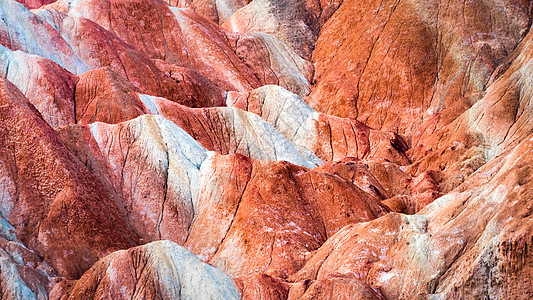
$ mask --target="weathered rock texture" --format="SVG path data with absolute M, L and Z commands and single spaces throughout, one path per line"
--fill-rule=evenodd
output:
M 99 299 L 103 298 L 118 299 L 130 299 L 134 298 L 153 299 L 239 299 L 240 294 L 235 285 L 222 271 L 202 262 L 190 252 L 176 244 L 168 241 L 159 241 L 142 246 L 115 252 L 100 260 L 77 281 L 62 284 L 65 286 L 56 285 L 56 290 L 52 291 L 53 296 L 71 299 Z M 203 287 L 200 292 L 199 287 Z
M 349 156 L 364 159 L 382 158 L 404 166 L 409 161 L 405 153 L 407 145 L 401 136 L 396 134 L 377 131 L 354 119 L 331 116 L 317 113 L 298 96 L 278 86 L 265 86 L 248 93 L 232 93 L 228 98 L 228 104 L 257 114 L 271 124 L 300 149 L 310 150 L 323 160 L 327 161 L 338 160 Z
M 354 222 L 361 222 L 373 219 L 387 212 L 377 200 L 349 182 L 330 174 L 310 170 L 284 162 L 273 163 L 257 161 L 238 155 L 231 156 L 215 156 L 202 166 L 200 181 L 202 187 L 197 205 L 197 213 L 185 245 L 203 259 L 228 272 L 233 275 L 246 275 L 259 271 L 268 275 L 285 278 L 297 270 L 313 250 L 335 232 L 347 224 Z M 215 227 L 210 220 L 219 220 Z M 240 259 L 234 260 L 237 255 Z
M 119 216 L 117 208 L 110 197 L 87 168 L 69 152 L 61 142 L 57 134 L 42 118 L 39 113 L 16 87 L 2 79 L 0 83 L 1 116 L 0 121 L 1 138 L 2 204 L 1 214 L 14 228 L 17 239 L 54 267 L 59 274 L 68 278 L 77 278 L 98 259 L 114 250 L 135 245 L 136 237 Z
M 521 0 L 479 1 L 267 0 L 0 0 L 0 299 L 532 299 L 533 251 L 532 187 L 533 141 L 533 64 L 532 1 Z
M 530 27 L 530 1 L 434 1 L 416 2 L 391 0 L 387 1 L 344 1 L 327 24 L 323 25 L 313 56 L 316 86 L 309 100 L 312 106 L 325 113 L 331 113 L 343 117 L 355 117 L 374 128 L 397 129 L 403 133 L 413 133 L 424 120 L 439 112 L 445 123 L 456 117 L 479 99 L 490 82 L 492 74 L 511 52 Z

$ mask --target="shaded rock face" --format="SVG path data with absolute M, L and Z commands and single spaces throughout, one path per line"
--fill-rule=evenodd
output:
M 533 145 L 531 114 L 533 37 L 530 1 L 398 1 L 142 0 L 0 1 L 0 299 L 406 299 L 532 299 L 532 284 L 531 161 Z
M 43 119 L 39 113 L 20 92 L 9 81 L 1 80 L 2 152 L 2 217 L 13 226 L 16 238 L 55 268 L 59 274 L 68 278 L 75 278 L 79 276 L 99 258 L 112 251 L 137 244 L 136 237 L 118 216 L 118 209 L 102 187 L 94 179 L 94 175 L 75 158 L 61 142 L 57 134 Z M 110 238 L 116 232 L 117 238 Z

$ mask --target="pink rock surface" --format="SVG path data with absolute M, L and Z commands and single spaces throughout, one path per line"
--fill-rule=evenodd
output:
M 17 2 L 19 2 L 23 4 L 29 9 L 33 9 L 41 7 L 41 6 L 55 2 L 57 0 L 17 0 Z
M 138 1 L 110 0 L 105 2 L 85 0 L 71 7 L 66 1 L 60 1 L 45 7 L 51 9 L 56 9 L 72 17 L 81 17 L 91 20 L 150 58 L 164 60 L 170 63 L 185 67 L 193 67 L 225 90 L 243 90 L 257 87 L 259 83 L 253 74 L 235 54 L 223 30 L 199 15 L 188 9 L 170 8 L 166 3 L 159 1 Z
M 94 176 L 73 156 L 61 142 L 56 133 L 42 118 L 38 112 L 15 86 L 2 79 L 0 83 L 1 116 L 1 137 L 2 161 L 1 168 L 3 192 L 2 200 L 10 204 L 4 207 L 3 214 L 14 227 L 18 239 L 41 256 L 61 275 L 70 278 L 78 277 L 102 256 L 118 249 L 131 247 L 137 243 L 137 239 L 121 218 L 116 206 L 98 183 L 94 180 Z
M 40 56 L 30 55 L 20 51 L 11 51 L 6 48 L 0 47 L 2 55 L 0 59 L 1 70 L 0 75 L 16 85 L 41 114 L 44 119 L 53 127 L 76 123 L 75 115 L 74 92 L 78 78 L 74 75 L 55 63 Z

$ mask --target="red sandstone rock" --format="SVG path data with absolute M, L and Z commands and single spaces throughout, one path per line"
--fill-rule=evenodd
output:
M 39 111 L 44 119 L 53 127 L 75 123 L 74 91 L 78 78 L 55 63 L 40 56 L 29 55 L 20 51 L 11 51 L 5 48 L 0 47 L 1 56 L 0 61 L 1 68 L 0 75 L 15 84 L 19 90 L 23 92 L 28 99 Z
M 304 1 L 284 0 L 280 1 L 260 0 L 256 0 L 241 8 L 233 14 L 224 22 L 223 27 L 231 31 L 244 33 L 261 32 L 274 35 L 294 49 L 300 56 L 306 59 L 310 59 L 319 28 L 319 24 L 323 23 L 328 13 L 322 16 L 321 5 L 321 1 L 317 0 Z M 328 2 L 323 9 L 329 10 L 330 6 Z
M 197 213 L 185 245 L 203 259 L 231 274 L 240 276 L 258 272 L 271 276 L 284 278 L 298 270 L 305 261 L 308 255 L 345 224 L 368 221 L 387 212 L 376 199 L 359 189 L 354 185 L 336 176 L 295 166 L 285 162 L 273 163 L 252 160 L 238 155 L 232 156 L 217 156 L 211 159 L 208 165 L 202 166 L 202 176 L 200 180 L 202 187 L 198 201 Z M 217 227 L 209 222 L 213 219 L 221 220 Z M 233 258 L 240 257 L 239 261 Z
M 151 241 L 163 238 L 183 243 L 195 253 L 234 274 L 246 275 L 255 270 L 264 269 L 265 274 L 285 277 L 302 265 L 307 255 L 345 224 L 373 219 L 386 211 L 376 198 L 364 192 L 351 183 L 339 177 L 286 163 L 254 161 L 241 155 L 216 156 L 205 161 L 207 156 L 204 149 L 172 123 L 156 116 L 144 116 L 128 122 L 115 125 L 98 123 L 91 125 L 92 136 L 83 128 L 79 134 L 75 127 L 62 129 L 61 135 L 69 146 L 92 171 L 99 175 L 100 181 L 110 180 L 124 208 L 128 223 L 143 241 Z M 241 234 L 250 241 L 230 248 L 231 243 L 239 242 Z M 86 144 L 74 143 L 75 138 L 89 139 Z M 236 252 L 241 258 L 237 261 L 229 259 Z M 260 240 L 255 234 L 258 230 L 265 231 Z M 218 221 L 216 226 L 211 222 L 215 217 Z M 269 255 L 273 263 L 265 263 Z M 271 246 L 274 252 L 268 254 Z
M 72 73 L 77 74 L 88 69 L 75 53 L 72 48 L 49 23 L 45 22 L 39 17 L 35 15 L 20 3 L 10 0 L 2 0 L 0 8 L 0 18 L 2 21 L 0 24 L 0 44 L 5 47 L 11 50 L 20 50 L 30 54 L 39 55 L 57 63 Z
M 154 71 L 153 65 L 140 53 L 136 53 L 129 45 L 151 58 L 157 59 L 158 65 L 168 73 L 169 68 L 186 67 L 195 69 L 213 83 L 226 90 L 244 90 L 257 87 L 261 84 L 279 84 L 303 96 L 310 91 L 308 81 L 311 76 L 311 65 L 296 55 L 293 50 L 275 37 L 263 34 L 232 36 L 189 10 L 170 9 L 163 3 L 157 2 L 148 9 L 145 4 L 136 4 L 130 1 L 122 6 L 116 1 L 111 1 L 110 6 L 103 7 L 86 0 L 74 8 L 61 1 L 45 7 L 37 13 L 60 29 L 59 33 L 77 50 L 79 56 L 92 68 L 109 67 L 134 83 L 146 93 L 165 97 L 175 101 L 180 98 L 171 94 L 178 91 L 158 91 L 164 88 L 168 89 L 176 84 L 159 81 L 168 79 Z M 129 25 L 120 20 L 115 21 L 101 18 L 101 14 L 119 15 L 127 7 L 133 11 L 138 11 L 144 23 L 154 23 L 153 17 L 156 12 L 149 13 L 157 7 L 166 21 L 154 27 L 145 27 L 139 36 L 131 34 Z M 147 72 L 154 73 L 153 78 L 142 76 Z M 68 17 L 52 9 L 57 9 L 73 17 Z M 154 53 L 158 49 L 166 49 L 164 53 Z M 146 38 L 155 45 L 145 45 Z M 97 23 L 78 18 L 82 16 Z M 177 102 L 189 105 L 182 100 Z M 207 57 L 202 53 L 211 53 Z M 195 77 L 202 77 L 188 72 Z M 161 78 L 158 82 L 153 79 Z M 189 93 L 188 97 L 195 97 Z
M 285 160 L 296 164 L 313 167 L 321 163 L 320 159 L 311 152 L 294 146 L 280 133 L 268 123 L 254 114 L 246 112 L 236 108 L 207 108 L 197 109 L 185 107 L 160 98 L 148 97 L 142 97 L 143 104 L 150 109 L 151 113 L 159 114 L 181 127 L 208 150 L 224 154 L 232 154 L 239 153 L 255 159 L 270 160 Z
M 376 300 L 387 299 L 380 291 L 358 280 L 352 276 L 339 275 L 335 274 L 331 274 L 322 279 L 315 282 L 308 286 L 304 283 L 301 289 L 299 285 L 294 286 L 291 289 L 288 299 L 337 299 Z
M 99 69 L 82 74 L 79 86 L 76 91 L 77 110 L 80 123 L 89 124 L 99 121 L 113 124 L 129 121 L 143 114 L 161 115 L 179 126 L 199 142 L 205 149 L 225 154 L 243 154 L 255 159 L 270 160 L 284 160 L 297 164 L 309 167 L 313 167 L 322 163 L 318 157 L 308 150 L 304 149 L 299 149 L 289 142 L 285 137 L 269 124 L 258 116 L 235 108 L 220 107 L 212 108 L 190 108 L 170 101 L 166 99 L 137 93 L 135 88 L 117 74 L 107 69 Z
M 439 187 L 434 178 L 434 172 L 425 172 L 414 178 L 403 171 L 396 165 L 392 163 L 381 161 L 361 161 L 354 158 L 346 158 L 340 161 L 327 163 L 315 169 L 329 173 L 334 174 L 350 181 L 366 192 L 379 199 L 393 211 L 408 214 L 414 214 L 432 202 L 441 195 Z
M 308 106 L 301 98 L 277 86 L 265 86 L 248 93 L 229 93 L 228 104 L 254 113 L 260 116 L 270 123 L 298 147 L 304 148 L 311 151 L 324 161 L 332 161 L 341 159 L 348 156 L 364 159 L 371 159 L 378 158 L 386 160 L 402 165 L 408 164 L 409 161 L 405 153 L 408 147 L 403 138 L 397 134 L 378 131 L 370 128 L 359 121 L 349 118 L 341 118 L 329 115 L 319 114 Z
M 233 212 L 235 205 L 242 207 L 241 214 L 247 211 L 255 212 L 255 197 L 262 194 L 267 199 L 278 198 L 277 203 L 261 202 L 274 218 L 284 222 L 273 229 L 273 234 L 281 230 L 280 241 L 284 243 L 286 236 L 296 240 L 308 251 L 315 249 L 330 235 L 349 222 L 359 222 L 374 218 L 385 211 L 372 196 L 358 189 L 355 185 L 338 177 L 285 163 L 255 161 L 241 156 L 217 156 L 204 167 L 205 151 L 189 137 L 176 135 L 178 127 L 160 117 L 145 116 L 128 122 L 115 125 L 95 124 L 91 125 L 92 138 L 84 133 L 81 137 L 89 139 L 87 146 L 73 144 L 75 136 L 62 129 L 62 135 L 67 139 L 66 143 L 79 155 L 83 155 L 83 150 L 95 152 L 90 156 L 79 157 L 96 173 L 102 173 L 100 180 L 108 179 L 122 196 L 129 223 L 143 240 L 149 241 L 161 238 L 168 238 L 187 245 L 193 250 L 203 253 L 213 251 L 213 247 L 205 244 L 221 243 L 219 232 L 209 221 L 214 217 L 220 218 L 220 213 L 231 218 L 227 220 L 236 226 L 227 229 L 236 231 L 243 230 L 248 235 L 257 231 L 234 219 L 243 217 Z M 300 199 L 302 221 L 295 222 L 286 208 L 294 206 L 295 199 Z M 224 194 L 229 184 L 227 175 L 244 176 L 229 194 Z M 282 252 L 276 255 L 280 260 L 274 272 L 285 272 L 283 253 L 295 249 L 283 248 Z M 244 269 L 255 269 L 259 264 L 251 258 L 247 260 L 243 258 Z M 224 201 L 236 201 L 244 186 L 249 187 L 241 198 L 242 203 L 224 204 Z M 211 210 L 212 201 L 222 202 L 221 212 Z M 258 222 L 266 222 L 262 213 L 248 216 Z M 299 226 L 312 231 L 310 236 L 298 230 Z M 109 162 L 102 160 L 99 153 L 104 153 Z M 224 253 L 213 253 L 226 260 Z M 96 149 L 91 141 L 94 137 L 98 145 Z M 269 181 L 272 187 L 261 187 Z M 221 192 L 225 195 L 223 199 L 218 199 Z M 246 252 L 242 255 L 261 255 Z M 213 231 L 213 238 L 205 239 Z M 283 189 L 274 185 L 283 183 Z M 297 211 L 292 208 L 292 217 Z M 228 246 L 222 243 L 222 250 Z M 272 172 L 279 175 L 271 177 Z M 308 216 L 310 207 L 312 214 Z M 158 190 L 152 189 L 161 186 Z
M 477 170 L 487 162 L 515 146 L 527 137 L 532 127 L 526 112 L 529 106 L 528 97 L 532 92 L 530 86 L 523 81 L 525 75 L 531 68 L 527 62 L 533 52 L 533 36 L 530 32 L 510 58 L 512 62 L 508 67 L 488 89 L 484 97 L 450 124 L 433 133 L 430 128 L 413 137 L 417 146 L 408 151 L 414 162 L 409 168 L 410 172 L 418 174 L 423 170 L 433 169 L 438 171 L 436 178 L 443 191 L 447 192 L 458 186 Z
M 70 278 L 77 278 L 97 260 L 112 251 L 133 246 L 137 243 L 137 239 L 124 222 L 116 206 L 91 174 L 67 149 L 61 142 L 53 129 L 45 122 L 37 111 L 20 92 L 10 83 L 1 78 L 0 95 L 0 123 L 1 165 L 3 201 L 10 204 L 4 208 L 3 216 L 15 227 L 17 237 L 23 244 L 32 249 L 55 269 L 60 275 Z
M 241 291 L 242 299 L 263 299 L 280 300 L 287 299 L 289 291 L 289 285 L 282 281 L 264 274 L 255 273 L 250 275 L 236 278 L 235 281 L 240 291 Z
M 115 252 L 100 260 L 75 283 L 67 283 L 56 286 L 52 292 L 57 299 L 89 299 L 99 299 L 103 298 L 122 299 L 139 297 L 145 299 L 239 299 L 239 293 L 233 282 L 225 274 L 213 267 L 202 262 L 190 252 L 174 243 L 167 241 L 160 241 L 125 250 Z
M 67 40 L 79 57 L 92 69 L 107 67 L 114 71 L 145 93 L 161 96 L 187 105 L 198 106 L 204 106 L 203 98 L 185 94 L 179 84 L 169 76 L 165 75 L 148 57 L 132 48 L 114 34 L 106 30 L 97 24 L 86 19 L 69 17 L 54 10 L 42 10 L 38 12 L 49 22 L 58 28 L 64 39 Z
M 524 253 L 529 246 L 522 242 L 531 238 L 529 211 L 526 194 L 525 167 L 530 158 L 531 142 L 527 139 L 505 156 L 495 159 L 483 167 L 457 190 L 441 198 L 421 211 L 419 215 L 410 217 L 393 214 L 368 223 L 348 226 L 327 242 L 307 263 L 305 267 L 290 279 L 297 281 L 308 279 L 321 280 L 329 274 L 354 274 L 358 278 L 382 289 L 384 295 L 389 298 L 410 298 L 423 295 L 437 294 L 443 297 L 455 297 L 475 298 L 485 294 L 498 295 L 505 298 L 513 298 L 532 294 L 531 289 L 520 280 L 516 281 L 516 272 L 528 272 L 528 258 L 515 259 L 515 254 L 510 254 L 509 249 L 514 246 L 513 253 Z M 486 264 L 490 261 L 496 263 L 495 268 Z M 513 216 L 523 216 L 519 223 Z
M 16 1 L 21 3 L 29 9 L 33 9 L 41 7 L 41 6 L 55 2 L 57 0 L 16 0 Z
M 161 60 L 154 60 L 154 62 L 159 69 L 177 83 L 177 85 L 180 90 L 175 92 L 177 95 L 168 99 L 179 99 L 175 102 L 191 107 L 212 107 L 225 106 L 224 91 L 213 83 L 207 78 L 194 69 L 179 67 Z
M 217 24 L 221 24 L 240 8 L 250 3 L 250 0 L 225 0 L 221 1 L 207 0 L 166 0 L 166 2 L 173 6 L 180 7 L 188 7 L 194 10 L 194 11 Z
M 254 73 L 262 85 L 273 84 L 283 87 L 290 91 L 295 93 L 302 97 L 306 96 L 310 91 L 309 82 L 312 76 L 312 67 L 310 63 L 297 55 L 295 51 L 286 44 L 274 36 L 262 33 L 255 33 L 251 34 L 241 34 L 237 35 L 235 43 L 235 50 L 237 55 Z
M 150 1 L 112 0 L 104 2 L 88 0 L 71 7 L 66 1 L 60 1 L 44 7 L 51 9 L 56 9 L 71 16 L 86 18 L 96 23 L 115 35 L 127 44 L 142 52 L 150 58 L 164 60 L 170 63 L 185 67 L 193 67 L 203 75 L 225 90 L 243 90 L 258 87 L 259 83 L 254 75 L 235 54 L 223 30 L 191 10 L 185 9 L 170 8 L 166 3 L 154 0 Z
M 428 116 L 441 111 L 444 116 L 443 124 L 449 122 L 480 98 L 480 93 L 484 91 L 495 68 L 510 53 L 529 27 L 529 2 L 512 0 L 503 2 L 494 1 L 461 3 L 462 1 L 446 3 L 435 1 L 414 4 L 400 1 L 345 1 L 322 28 L 313 56 L 316 85 L 308 101 L 317 111 L 344 117 L 353 117 L 376 129 L 397 130 L 402 133 L 413 133 Z
M 516 114 L 530 105 L 520 96 L 529 94 L 529 87 L 518 79 L 528 67 L 524 62 L 531 53 L 529 35 L 517 49 L 510 67 L 490 87 L 485 96 L 456 120 L 435 134 L 425 133 L 430 139 L 421 139 L 420 146 L 411 151 L 421 159 L 408 169 L 420 171 L 438 165 L 440 171 L 436 174 L 447 194 L 424 209 L 414 219 L 395 216 L 391 216 L 387 222 L 382 219 L 369 223 L 370 227 L 356 226 L 337 236 L 344 241 L 327 250 L 334 243 L 334 239 L 311 259 L 300 275 L 306 274 L 303 278 L 314 278 L 318 260 L 321 267 L 330 264 L 319 258 L 326 254 L 335 267 L 326 267 L 317 274 L 342 271 L 361 272 L 363 261 L 369 261 L 371 266 L 363 275 L 372 285 L 382 287 L 386 296 L 394 298 L 409 298 L 413 296 L 435 294 L 445 298 L 475 298 L 490 294 L 501 298 L 529 297 L 533 291 L 522 281 L 517 279 L 517 273 L 529 271 L 527 259 L 516 259 L 516 253 L 524 253 L 529 246 L 524 244 L 524 240 L 530 239 L 529 204 L 527 190 L 529 174 L 526 170 L 530 160 L 531 144 L 529 126 L 522 114 Z M 345 248 L 358 253 L 358 247 L 378 247 L 387 254 L 377 258 L 365 254 L 356 261 L 348 252 L 337 257 Z M 398 237 L 398 241 L 391 240 L 373 243 L 367 230 L 375 230 Z M 413 180 L 413 185 L 423 190 L 435 184 L 430 180 L 426 180 L 423 173 L 419 182 Z
M 128 81 L 124 79 L 118 74 L 107 68 L 90 71 L 82 74 L 76 88 L 76 93 L 75 97 L 76 105 L 76 116 L 77 122 L 84 124 L 88 124 L 96 122 L 103 122 L 112 124 L 121 122 L 132 119 L 145 113 L 145 110 L 137 95 L 138 90 Z
M 157 240 L 168 239 L 186 246 L 200 258 L 233 276 L 244 299 L 332 299 L 493 298 L 512 299 L 533 297 L 530 281 L 532 270 L 531 173 L 532 141 L 530 62 L 533 51 L 530 2 L 521 0 L 454 2 L 357 1 L 181 0 L 105 0 L 60 1 L 29 11 L 49 2 L 0 0 L 0 76 L 0 93 L 0 293 L 5 299 L 60 298 L 170 298 L 202 296 L 209 292 L 214 298 L 236 298 L 237 290 L 227 277 L 172 242 Z

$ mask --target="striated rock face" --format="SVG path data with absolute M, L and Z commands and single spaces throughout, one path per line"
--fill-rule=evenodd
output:
M 385 213 L 386 209 L 375 199 L 348 182 L 330 174 L 305 169 L 285 162 L 275 163 L 256 161 L 238 155 L 234 156 L 215 156 L 202 166 L 200 181 L 202 187 L 198 201 L 197 213 L 185 245 L 202 258 L 232 275 L 245 275 L 259 271 L 271 276 L 285 278 L 297 270 L 313 250 L 335 232 L 347 224 L 371 220 Z M 209 220 L 219 219 L 219 226 L 213 226 Z M 241 259 L 235 260 L 235 255 Z
M 182 243 L 185 239 L 191 222 L 194 216 L 194 204 L 198 187 L 199 168 L 202 162 L 207 156 L 207 151 L 184 131 L 171 122 L 161 117 L 144 116 L 131 121 L 115 125 L 110 125 L 102 123 L 95 123 L 90 126 L 92 137 L 98 145 L 99 151 L 104 154 L 107 160 L 106 164 L 110 165 L 112 184 L 115 190 L 123 195 L 123 207 L 128 220 L 136 234 L 144 241 L 151 241 L 163 238 L 173 240 Z
M 0 17 L 2 21 L 0 25 L 0 42 L 2 46 L 11 50 L 20 50 L 30 54 L 38 55 L 53 61 L 57 63 L 69 71 L 76 74 L 87 70 L 86 66 L 76 54 L 72 48 L 49 23 L 45 22 L 25 8 L 22 4 L 11 0 L 1 0 Z
M 289 286 L 285 283 L 272 277 L 262 274 L 255 273 L 248 276 L 236 278 L 235 281 L 239 288 L 242 292 L 242 299 L 271 299 L 275 300 L 280 299 L 287 299 L 289 291 Z
M 533 64 L 532 1 L 521 0 L 479 1 L 265 0 L 0 0 L 0 299 L 480 299 L 532 299 L 533 250 L 532 189 L 533 125 L 532 116 Z
M 328 23 L 323 26 L 313 54 L 316 87 L 308 101 L 319 111 L 345 117 L 355 117 L 372 127 L 390 130 L 397 128 L 403 133 L 413 133 L 427 118 L 440 111 L 444 124 L 456 117 L 480 98 L 480 94 L 485 90 L 496 67 L 504 61 L 529 28 L 529 1 L 493 1 L 453 2 L 427 1 L 423 3 L 392 1 L 344 1 Z
M 76 86 L 75 100 L 76 104 L 76 121 L 80 123 L 90 124 L 96 122 L 103 122 L 112 124 L 137 117 L 144 114 L 143 106 L 139 105 L 139 100 L 137 94 L 138 90 L 128 81 L 124 79 L 118 74 L 109 69 L 105 68 L 89 71 L 79 76 L 80 80 Z
M 499 158 L 483 167 L 457 190 L 439 199 L 415 216 L 390 215 L 366 224 L 348 226 L 327 241 L 293 280 L 323 280 L 327 274 L 349 274 L 380 288 L 388 298 L 408 298 L 420 294 L 435 294 L 448 298 L 476 298 L 488 294 L 503 298 L 515 298 L 531 294 L 531 289 L 525 281 L 517 280 L 517 272 L 527 272 L 527 258 L 508 257 L 511 246 L 513 253 L 524 253 L 529 246 L 522 242 L 531 238 L 528 219 L 527 186 L 523 186 L 524 162 L 522 154 L 528 154 L 531 141 L 525 141 L 508 154 L 507 159 Z M 512 288 L 503 288 L 502 283 Z M 514 221 L 517 216 L 521 222 Z
M 74 93 L 78 78 L 74 75 L 55 63 L 40 56 L 30 55 L 21 51 L 12 51 L 0 45 L 0 75 L 16 85 L 19 90 L 23 92 L 26 97 L 41 114 L 42 117 L 53 127 L 75 123 L 75 110 Z
M 236 90 L 248 89 L 260 85 L 257 79 L 252 73 L 236 55 L 223 31 L 207 20 L 187 9 L 170 8 L 165 3 L 158 1 L 135 1 L 111 0 L 103 2 L 99 1 L 85 0 L 71 5 L 66 1 L 59 1 L 45 8 L 56 9 L 63 13 L 75 18 L 85 18 L 92 21 L 151 59 L 160 59 L 179 66 L 188 67 L 193 67 L 209 78 L 216 78 L 216 84 L 225 89 Z M 133 35 L 131 28 L 139 28 Z M 198 49 L 203 51 L 192 51 L 188 49 Z
M 285 88 L 297 94 L 302 97 L 306 96 L 310 91 L 309 82 L 312 76 L 312 67 L 310 63 L 299 56 L 291 47 L 272 35 L 266 34 L 262 32 L 257 32 L 250 34 L 239 34 L 235 43 L 235 50 L 238 57 L 253 71 L 255 75 L 262 84 L 274 84 Z
M 44 5 L 55 2 L 55 0 L 19 0 L 16 2 L 19 2 L 23 4 L 29 9 L 33 9 L 38 8 Z
M 182 243 L 205 259 L 215 255 L 222 261 L 227 261 L 235 250 L 243 251 L 249 258 L 243 257 L 239 264 L 231 267 L 238 273 L 246 274 L 259 267 L 266 267 L 266 261 L 257 261 L 257 257 L 268 255 L 269 247 L 264 246 L 257 241 L 253 244 L 246 242 L 239 246 L 229 246 L 244 235 L 253 241 L 256 231 L 270 229 L 272 236 L 267 235 L 261 236 L 261 243 L 270 244 L 285 243 L 289 237 L 302 244 L 302 249 L 284 247 L 269 255 L 281 260 L 271 267 L 276 272 L 287 272 L 287 263 L 299 265 L 303 262 L 301 256 L 315 249 L 329 236 L 348 223 L 369 220 L 387 211 L 376 199 L 345 180 L 326 173 L 316 172 L 287 163 L 254 161 L 241 155 L 224 156 L 220 155 L 207 159 L 210 154 L 181 129 L 171 122 L 159 116 L 144 116 L 115 126 L 95 122 L 90 129 L 92 136 L 85 134 L 80 137 L 90 139 L 84 148 L 95 153 L 90 158 L 80 157 L 97 173 L 101 173 L 100 180 L 110 180 L 123 199 L 119 206 L 124 208 L 127 220 L 141 240 L 150 241 L 163 238 Z M 72 138 L 81 138 L 72 134 L 61 134 L 67 139 L 66 143 L 78 153 L 83 153 L 80 145 L 73 145 Z M 270 228 L 273 224 L 261 212 L 255 209 L 259 206 L 276 220 L 279 227 Z M 292 218 L 297 212 L 302 215 L 300 222 Z M 250 227 L 245 219 L 249 219 L 259 227 Z M 214 219 L 219 220 L 216 227 L 210 222 Z M 299 257 L 286 259 L 287 253 Z M 260 201 L 261 197 L 278 200 Z M 249 254 L 251 245 L 258 248 Z M 102 152 L 110 161 L 100 158 Z M 346 195 L 339 198 L 340 190 Z M 296 210 L 296 198 L 300 203 Z M 227 217 L 227 224 L 221 221 Z
M 286 137 L 298 147 L 312 151 L 323 160 L 329 161 L 341 159 L 348 156 L 359 158 L 380 158 L 389 160 L 401 165 L 408 163 L 408 159 L 405 153 L 407 146 L 402 138 L 396 134 L 377 131 L 354 119 L 337 117 L 318 113 L 310 107 L 299 97 L 278 86 L 265 86 L 246 94 L 235 93 L 228 98 L 228 104 L 257 114 L 274 126 Z
M 263 0 L 255 0 L 236 11 L 223 23 L 223 27 L 234 32 L 262 32 L 274 35 L 294 49 L 299 55 L 307 59 L 311 57 L 320 27 L 327 19 L 333 10 L 340 4 L 336 1 L 324 1 L 314 0 L 306 1 L 284 0 L 279 1 Z
M 185 130 L 206 148 L 224 154 L 230 154 L 239 153 L 255 159 L 268 160 L 283 160 L 300 165 L 312 167 L 323 163 L 314 153 L 304 148 L 299 148 L 289 141 L 286 137 L 270 124 L 263 119 L 256 115 L 237 108 L 211 108 L 193 109 L 178 105 L 161 98 L 141 96 L 142 103 L 150 109 L 150 113 L 157 113 L 172 121 Z
M 68 299 L 99 299 L 103 298 L 120 299 L 142 298 L 148 299 L 239 299 L 240 295 L 234 283 L 222 271 L 202 262 L 195 256 L 184 248 L 169 241 L 158 241 L 137 247 L 112 253 L 99 261 L 78 280 L 74 283 L 58 284 L 51 294 L 58 298 L 64 297 Z M 196 290 L 201 287 L 201 291 Z
M 56 133 L 42 118 L 39 113 L 20 92 L 9 82 L 2 79 L 0 83 L 1 119 L 0 128 L 2 132 L 0 142 L 2 151 L 0 169 L 2 176 L 2 216 L 13 226 L 17 239 L 34 251 L 54 268 L 59 274 L 68 278 L 77 278 L 98 259 L 114 250 L 136 245 L 136 237 L 119 216 L 117 207 L 88 169 L 75 158 L 61 142 Z

